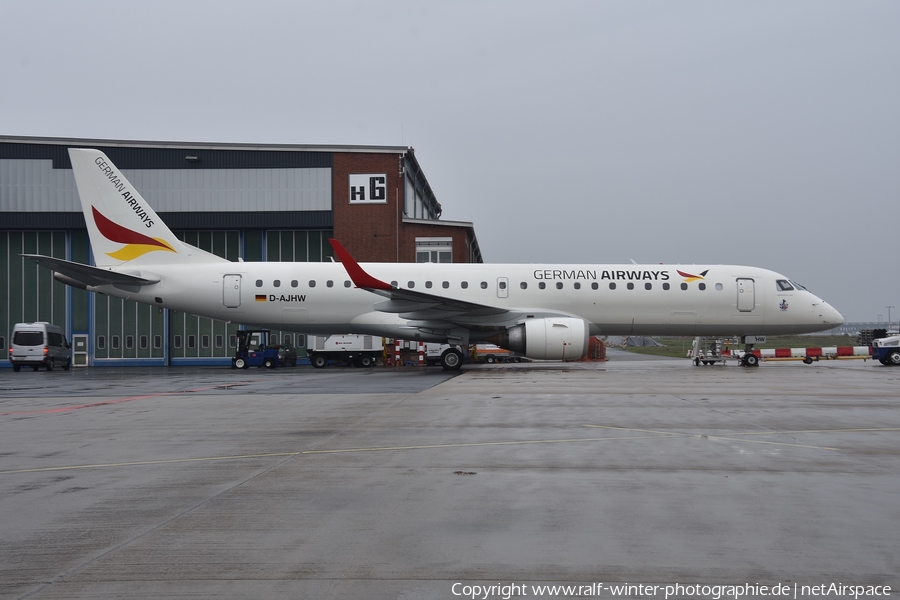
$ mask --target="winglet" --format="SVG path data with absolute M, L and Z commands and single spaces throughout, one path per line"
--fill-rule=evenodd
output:
M 345 268 L 354 284 L 359 288 L 383 290 L 392 290 L 391 285 L 372 276 L 366 272 L 340 243 L 337 239 L 329 238 L 329 242 L 333 248 L 338 258 Z

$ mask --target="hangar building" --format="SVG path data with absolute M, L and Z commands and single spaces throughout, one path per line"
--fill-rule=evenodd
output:
M 152 142 L 0 136 L 0 366 L 8 368 L 9 334 L 16 322 L 48 321 L 63 327 L 72 344 L 75 365 L 134 365 L 229 364 L 238 325 L 74 289 L 54 280 L 50 271 L 19 255 L 33 252 L 93 265 L 86 228 L 67 151 L 70 146 L 103 150 L 180 239 L 233 261 L 329 261 L 333 253 L 326 239 L 336 236 L 358 260 L 368 262 L 483 262 L 472 223 L 440 221 L 441 208 L 410 146 L 327 146 Z M 277 331 L 278 339 L 304 348 L 304 335 Z

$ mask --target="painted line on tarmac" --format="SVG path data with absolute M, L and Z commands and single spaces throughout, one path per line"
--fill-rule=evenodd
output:
M 601 425 L 585 424 L 585 427 L 615 430 L 631 432 L 664 433 L 674 436 L 717 440 L 745 442 L 750 443 L 787 446 L 804 448 L 829 450 L 836 451 L 840 448 L 766 441 L 741 439 L 744 436 L 769 435 L 790 435 L 820 433 L 845 433 L 868 432 L 898 432 L 900 428 L 854 428 L 832 429 L 797 430 L 750 432 L 735 433 L 728 436 L 722 436 L 702 434 L 694 434 L 618 427 Z
M 112 468 L 121 467 L 159 465 L 183 463 L 253 459 L 257 458 L 288 457 L 311 454 L 328 454 L 407 450 L 498 446 L 577 442 L 586 442 L 647 439 L 665 437 L 670 434 L 663 435 L 633 436 L 540 440 L 448 444 L 338 449 L 332 450 L 314 450 L 257 454 L 177 459 L 173 459 L 93 464 L 17 469 L 0 471 L 0 475 L 76 470 Z
M 182 463 L 218 461 L 237 460 L 260 458 L 283 457 L 297 456 L 304 452 L 290 452 L 255 454 L 230 456 L 208 457 L 146 461 L 136 461 L 116 463 L 92 464 L 22 469 L 0 471 L 0 475 L 57 471 L 110 468 L 134 466 L 160 465 Z
M 535 440 L 492 442 L 422 445 L 382 447 L 338 449 L 330 450 L 311 450 L 302 452 L 302 454 L 327 454 L 406 450 L 477 447 L 495 446 L 563 443 L 572 443 L 625 440 L 644 439 L 655 439 L 675 435 L 664 432 L 660 432 L 655 435 L 643 436 L 626 436 L 591 438 L 554 439 L 546 440 Z
M 0 413 L 0 416 L 22 416 L 59 413 L 111 405 L 139 400 L 200 392 L 240 385 L 246 385 L 252 383 L 256 383 L 258 380 L 247 381 L 216 385 L 180 391 L 141 395 L 103 401 L 78 405 L 30 411 L 13 411 Z

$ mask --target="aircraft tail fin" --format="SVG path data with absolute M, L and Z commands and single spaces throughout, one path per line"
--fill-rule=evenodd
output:
M 69 153 L 96 264 L 101 267 L 119 266 L 127 263 L 138 265 L 158 264 L 227 262 L 227 260 L 179 241 L 140 194 L 122 174 L 103 152 L 93 149 L 80 149 L 70 148 Z

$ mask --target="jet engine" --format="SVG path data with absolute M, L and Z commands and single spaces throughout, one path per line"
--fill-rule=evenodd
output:
M 507 349 L 524 355 L 529 358 L 552 360 L 579 359 L 586 355 L 589 347 L 589 325 L 584 320 L 576 318 L 536 318 L 527 320 L 522 324 L 510 328 L 505 332 L 492 337 L 489 341 Z

